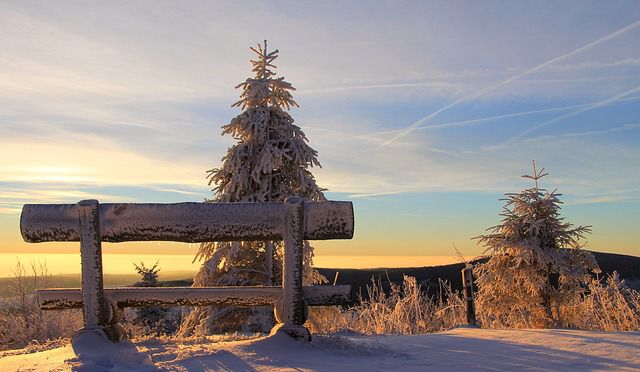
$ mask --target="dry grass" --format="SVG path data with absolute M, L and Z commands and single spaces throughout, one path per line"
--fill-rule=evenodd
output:
M 441 282 L 441 296 L 437 298 L 428 297 L 421 289 L 415 278 L 405 275 L 402 285 L 392 284 L 388 295 L 383 292 L 381 282 L 372 281 L 372 285 L 367 287 L 369 299 L 361 299 L 359 304 L 345 310 L 336 307 L 312 308 L 307 325 L 313 332 L 323 334 L 348 331 L 364 334 L 415 334 L 435 332 L 465 324 L 466 320 L 465 314 L 464 301 L 460 293 L 452 291 L 449 285 Z

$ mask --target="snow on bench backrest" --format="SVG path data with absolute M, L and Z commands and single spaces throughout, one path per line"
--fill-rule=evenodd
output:
M 200 203 L 188 202 L 167 204 L 159 203 L 105 203 L 99 205 L 100 237 L 103 242 L 148 241 L 205 242 L 212 241 L 259 240 L 281 240 L 283 236 L 283 227 L 284 203 Z M 80 231 L 78 221 L 78 204 L 27 204 L 23 207 L 20 225 L 24 241 L 33 243 L 55 241 L 80 241 Z M 348 239 L 352 238 L 354 225 L 352 202 L 328 201 L 319 203 L 312 202 L 304 203 L 304 240 Z

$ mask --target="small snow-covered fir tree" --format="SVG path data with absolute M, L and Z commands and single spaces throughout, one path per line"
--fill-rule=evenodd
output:
M 135 309 L 135 315 L 131 321 L 134 324 L 140 327 L 140 332 L 145 335 L 155 335 L 172 334 L 177 330 L 179 322 L 178 318 L 167 308 L 159 306 L 148 306 Z M 141 277 L 141 281 L 135 283 L 134 287 L 157 287 L 162 285 L 158 282 L 159 260 L 154 265 L 148 267 L 141 261 L 139 265 L 134 263 L 133 264 L 137 272 Z
M 142 277 L 141 281 L 134 284 L 134 286 L 143 287 L 158 287 L 158 272 L 161 270 L 158 268 L 159 260 L 154 265 L 150 267 L 146 267 L 142 260 L 139 265 L 135 263 L 133 263 L 135 269 L 138 274 Z
M 242 90 L 239 101 L 231 105 L 244 111 L 222 127 L 222 135 L 230 135 L 238 142 L 230 148 L 222 159 L 222 166 L 208 171 L 209 185 L 214 185 L 212 202 L 279 202 L 290 196 L 299 196 L 306 200 L 324 201 L 323 189 L 318 186 L 309 168 L 320 165 L 317 159 L 317 152 L 308 145 L 306 136 L 287 112 L 293 106 L 298 106 L 290 92 L 296 89 L 282 77 L 275 77 L 273 61 L 278 57 L 278 50 L 268 51 L 266 39 L 263 44 L 251 49 L 257 56 L 252 62 L 254 76 L 235 86 Z M 194 280 L 194 286 L 243 285 L 281 285 L 282 245 L 280 241 L 246 242 L 211 242 L 201 244 L 195 259 L 204 261 Z M 265 316 L 265 312 L 252 309 L 204 307 L 193 311 L 183 324 L 181 334 L 186 336 L 195 333 L 205 334 L 235 330 L 242 324 L 250 330 L 268 331 L 273 324 L 272 315 Z M 312 269 L 313 249 L 306 240 L 304 246 L 304 284 L 320 283 L 324 278 Z
M 590 271 L 600 272 L 595 259 L 590 252 L 582 250 L 581 241 L 590 230 L 589 226 L 575 227 L 560 217 L 560 194 L 539 188 L 539 180 L 546 175 L 543 170 L 537 171 L 533 162 L 533 175 L 522 176 L 534 181 L 534 186 L 519 193 L 506 193 L 506 204 L 503 209 L 501 224 L 488 229 L 490 234 L 476 237 L 490 255 L 486 263 L 478 265 L 474 271 L 478 287 L 477 304 L 479 309 L 500 325 L 528 327 L 561 326 L 560 307 L 579 295 L 590 277 Z M 522 323 L 510 324 L 514 318 L 522 319 Z

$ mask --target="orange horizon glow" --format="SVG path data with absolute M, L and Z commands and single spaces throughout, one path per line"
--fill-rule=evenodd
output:
M 402 268 L 436 266 L 459 263 L 459 258 L 454 256 L 315 256 L 313 265 L 320 268 L 349 269 Z M 157 261 L 162 273 L 181 272 L 194 273 L 200 268 L 201 262 L 193 262 L 193 255 L 171 255 L 163 254 L 159 255 L 145 254 L 103 254 L 103 274 L 136 274 L 133 264 L 142 262 L 147 266 L 152 265 Z M 51 253 L 45 254 L 23 253 L 0 253 L 0 277 L 12 277 L 18 262 L 27 269 L 27 275 L 31 274 L 31 266 L 46 266 L 47 270 L 51 275 L 70 274 L 77 274 L 81 273 L 80 257 L 79 253 Z

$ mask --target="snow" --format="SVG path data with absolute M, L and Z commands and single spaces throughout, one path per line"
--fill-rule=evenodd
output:
M 256 240 L 281 239 L 283 219 L 283 202 L 242 203 L 207 203 L 184 202 L 180 203 L 99 203 L 99 214 L 101 241 L 106 242 L 145 241 L 151 240 L 185 242 L 225 241 L 239 239 Z M 26 204 L 23 208 L 21 219 L 21 232 L 25 242 L 70 241 L 80 241 L 80 233 L 78 218 L 78 204 Z M 348 201 L 307 202 L 304 207 L 304 238 L 310 240 L 343 239 L 351 239 L 354 231 L 354 216 L 352 203 Z
M 99 358 L 77 358 L 69 346 L 31 354 L 15 355 L 0 358 L 0 370 L 109 371 L 125 370 L 132 371 L 228 371 L 256 370 L 347 371 L 357 370 L 448 371 L 472 370 L 477 371 L 511 371 L 515 370 L 536 371 L 640 371 L 640 333 L 617 333 L 555 329 L 537 330 L 494 330 L 470 328 L 458 328 L 443 333 L 408 336 L 368 336 L 348 334 L 325 336 L 315 335 L 310 343 L 298 342 L 282 334 L 251 340 L 212 342 L 212 338 L 184 339 L 151 339 L 114 346 L 114 350 L 121 348 L 120 352 L 109 352 L 107 356 Z M 146 356 L 152 357 L 152 365 Z

